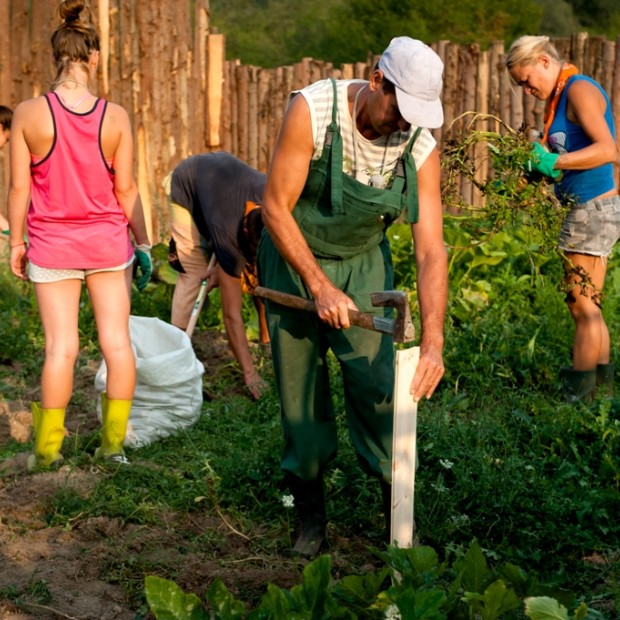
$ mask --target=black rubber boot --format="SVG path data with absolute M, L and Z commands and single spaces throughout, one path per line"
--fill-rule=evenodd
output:
M 613 397 L 614 385 L 614 364 L 610 362 L 611 363 L 597 365 L 596 374 L 596 384 L 599 396 L 607 397 L 609 398 Z
M 384 481 L 385 480 L 380 480 L 381 493 L 382 499 L 382 505 L 385 523 L 385 531 L 384 538 L 386 543 L 390 544 L 393 542 L 391 538 L 391 523 L 392 501 L 391 496 L 392 488 L 391 484 Z
M 572 367 L 563 367 L 560 372 L 560 378 L 563 384 L 567 402 L 574 403 L 581 401 L 586 402 L 593 400 L 597 384 L 597 370 L 581 371 L 574 370 Z
M 304 481 L 294 475 L 287 475 L 287 482 L 293 497 L 301 525 L 300 535 L 292 549 L 284 553 L 290 557 L 301 557 L 309 559 L 314 558 L 319 552 L 325 538 L 327 521 L 326 516 L 323 483 L 322 477 L 312 481 Z

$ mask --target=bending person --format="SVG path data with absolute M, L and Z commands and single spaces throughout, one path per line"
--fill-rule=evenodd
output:
M 214 152 L 192 156 L 182 162 L 174 169 L 166 183 L 170 208 L 171 234 L 171 264 L 179 273 L 173 296 L 171 315 L 171 324 L 186 330 L 202 280 L 209 276 L 208 290 L 219 285 L 225 327 L 230 347 L 243 373 L 244 381 L 252 397 L 258 399 L 266 386 L 255 367 L 249 347 L 242 315 L 242 293 L 251 293 L 256 283 L 255 275 L 256 249 L 262 230 L 261 206 L 266 175 L 257 171 L 227 152 Z M 261 344 L 268 348 L 269 339 L 263 302 L 258 298 L 253 297 L 259 320 L 259 336 Z M 213 269 L 207 271 L 207 257 L 212 254 L 216 255 L 217 263 Z

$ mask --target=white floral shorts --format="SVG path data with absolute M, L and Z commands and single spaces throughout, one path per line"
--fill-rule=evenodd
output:
M 130 260 L 124 264 L 115 267 L 94 269 L 51 269 L 38 266 L 31 262 L 28 263 L 28 276 L 31 281 L 37 283 L 48 283 L 71 279 L 75 279 L 84 280 L 88 276 L 95 273 L 107 271 L 120 271 L 125 269 L 133 263 L 135 258 L 133 255 Z

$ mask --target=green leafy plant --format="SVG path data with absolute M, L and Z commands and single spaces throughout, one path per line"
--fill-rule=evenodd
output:
M 211 616 L 195 595 L 184 593 L 174 582 L 154 576 L 147 576 L 145 582 L 146 598 L 157 620 L 258 619 L 287 620 L 291 618 L 357 619 L 386 617 L 407 620 L 441 620 L 465 617 L 491 620 L 516 617 L 513 612 L 524 607 L 527 617 L 537 620 L 568 618 L 566 608 L 557 600 L 547 596 L 530 596 L 536 589 L 536 581 L 528 581 L 524 573 L 512 565 L 490 568 L 479 545 L 475 542 L 464 555 L 456 559 L 451 567 L 439 561 L 436 552 L 427 546 L 403 549 L 390 545 L 385 552 L 375 552 L 387 564 L 384 568 L 360 576 L 352 575 L 335 582 L 331 575 L 331 558 L 325 554 L 309 563 L 303 570 L 302 582 L 289 590 L 270 585 L 257 608 L 248 611 L 243 603 L 235 599 L 220 580 L 215 580 L 207 592 L 207 606 L 213 611 Z M 590 610 L 581 602 L 574 610 L 574 620 L 586 618 Z M 514 585 L 521 587 L 529 583 L 532 589 L 526 596 L 518 595 Z M 511 577 L 518 583 L 512 584 Z
M 573 264 L 569 257 L 559 248 L 558 241 L 562 223 L 572 204 L 570 200 L 559 201 L 551 189 L 548 180 L 543 176 L 524 172 L 532 149 L 529 128 L 525 126 L 515 130 L 493 115 L 466 112 L 452 122 L 454 137 L 448 140 L 442 154 L 442 167 L 445 178 L 443 193 L 444 202 L 449 209 L 470 214 L 460 222 L 474 232 L 479 242 L 502 230 L 507 226 L 524 228 L 532 233 L 540 252 L 556 251 L 563 260 L 565 272 L 560 284 L 560 290 L 570 296 L 576 288 L 600 306 L 602 302 L 602 292 L 593 282 L 588 272 L 582 267 Z M 463 182 L 471 184 L 480 194 L 476 205 L 467 198 L 469 194 L 463 191 Z

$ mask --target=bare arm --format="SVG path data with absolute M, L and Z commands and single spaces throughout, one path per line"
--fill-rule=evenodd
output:
M 29 111 L 32 107 L 32 101 L 18 105 L 14 112 L 10 145 L 10 180 L 8 198 L 8 218 L 10 233 L 9 242 L 11 246 L 11 253 L 10 264 L 13 274 L 22 279 L 26 279 L 26 250 L 24 243 L 25 222 L 29 203 L 31 175 L 30 168 L 31 158 L 29 149 L 24 132 L 28 123 Z
M 150 245 L 144 214 L 138 188 L 133 175 L 133 138 L 129 118 L 126 111 L 120 106 L 109 102 L 105 120 L 104 129 L 106 134 L 102 140 L 105 153 L 109 148 L 109 144 L 115 142 L 113 157 L 115 170 L 114 183 L 114 193 L 129 223 L 130 228 L 138 245 L 145 244 Z
M 348 308 L 357 309 L 352 300 L 341 291 L 335 287 L 319 266 L 294 219 L 292 213 L 306 181 L 313 150 L 313 143 L 309 108 L 303 97 L 298 95 L 292 101 L 284 118 L 270 167 L 263 203 L 263 221 L 281 255 L 299 274 L 311 292 L 316 304 L 318 316 L 333 328 L 349 328 Z
M 591 140 L 592 144 L 580 150 L 562 154 L 557 159 L 555 167 L 559 169 L 586 170 L 611 162 L 616 162 L 618 156 L 616 144 L 604 118 L 604 114 L 606 102 L 600 91 L 592 84 L 580 79 L 570 86 L 568 93 L 568 103 L 567 112 L 569 120 L 580 126 Z
M 217 279 L 220 289 L 224 322 L 230 347 L 243 373 L 245 383 L 254 398 L 259 398 L 265 386 L 253 363 L 245 330 L 245 326 L 242 316 L 242 295 L 240 279 L 228 275 L 218 264 L 215 268 L 218 275 Z
M 440 167 L 438 151 L 435 149 L 421 167 L 418 172 L 419 202 L 419 221 L 411 226 L 417 270 L 418 299 L 420 307 L 422 331 L 420 349 L 420 359 L 410 390 L 416 401 L 425 396 L 429 399 L 444 373 L 444 367 L 442 354 L 444 339 L 444 321 L 448 295 L 447 274 L 447 254 L 443 238 L 443 213 L 440 190 Z

